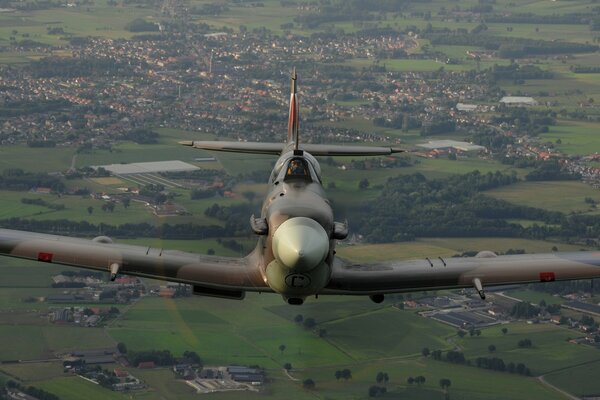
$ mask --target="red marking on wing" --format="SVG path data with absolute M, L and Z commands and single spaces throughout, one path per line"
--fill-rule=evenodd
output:
M 41 252 L 39 253 L 38 254 L 38 261 L 47 262 L 52 262 L 53 254 L 51 253 Z
M 555 273 L 553 272 L 540 272 L 540 281 L 543 282 L 550 282 L 555 281 Z

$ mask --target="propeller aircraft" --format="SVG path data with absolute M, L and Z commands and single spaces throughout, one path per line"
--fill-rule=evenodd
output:
M 484 285 L 496 285 L 563 280 L 600 278 L 600 252 L 582 252 L 499 256 L 489 251 L 483 251 L 471 258 L 450 258 L 432 257 L 419 260 L 357 263 L 336 257 L 336 242 L 348 237 L 347 223 L 335 221 L 333 211 L 322 185 L 321 169 L 315 156 L 366 156 L 387 155 L 403 151 L 394 147 L 306 144 L 300 142 L 299 125 L 299 107 L 297 95 L 297 77 L 294 70 L 292 78 L 287 141 L 280 143 L 205 141 L 185 141 L 180 144 L 206 150 L 279 156 L 268 182 L 269 187 L 259 217 L 250 216 L 250 228 L 259 237 L 255 249 L 245 257 L 235 258 L 204 255 L 139 246 L 117 244 L 104 235 L 91 240 L 21 231 L 0 229 L 0 255 L 109 272 L 112 280 L 120 273 L 193 285 L 193 294 L 232 299 L 243 299 L 246 292 L 267 292 L 280 294 L 287 303 L 300 306 L 308 296 L 333 295 L 363 295 L 378 303 L 384 301 L 384 294 L 410 291 L 473 287 L 485 299 Z

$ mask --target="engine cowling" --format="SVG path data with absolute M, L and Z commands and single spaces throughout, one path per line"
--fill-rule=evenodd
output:
M 329 280 L 331 271 L 330 267 L 325 261 L 329 252 L 329 236 L 321 225 L 313 219 L 302 217 L 296 217 L 287 220 L 279 226 L 273 235 L 272 242 L 273 253 L 275 258 L 266 268 L 267 282 L 272 289 L 289 299 L 299 300 L 311 294 L 315 294 L 326 285 Z

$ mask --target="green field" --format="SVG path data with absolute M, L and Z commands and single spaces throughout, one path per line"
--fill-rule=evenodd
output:
M 551 127 L 549 132 L 540 136 L 545 140 L 556 142 L 559 138 L 561 143 L 556 145 L 557 149 L 567 154 L 576 155 L 585 155 L 600 152 L 600 129 L 598 124 L 577 121 L 567 122 Z M 600 74 L 596 74 L 599 79 Z
M 511 290 L 505 293 L 512 297 L 520 299 L 531 303 L 537 305 L 543 300 L 547 305 L 554 304 L 561 304 L 565 301 L 562 298 L 553 296 L 547 293 L 531 290 Z
M 357 261 L 381 261 L 401 259 L 411 259 L 428 257 L 433 258 L 440 256 L 447 257 L 469 251 L 477 251 L 488 250 L 503 253 L 511 249 L 521 249 L 529 253 L 550 252 L 554 245 L 561 251 L 581 251 L 581 246 L 535 240 L 510 238 L 422 238 L 411 242 L 406 242 L 383 244 L 369 244 L 338 247 L 337 252 L 342 257 Z
M 530 368 L 534 375 L 540 375 L 563 369 L 576 364 L 600 360 L 600 352 L 586 346 L 569 343 L 568 339 L 581 336 L 576 332 L 550 324 L 529 324 L 520 322 L 510 324 L 506 335 L 502 334 L 500 327 L 496 326 L 484 329 L 480 337 L 472 337 L 466 336 L 461 340 L 457 339 L 457 343 L 464 349 L 465 356 L 469 358 L 484 357 L 499 357 L 506 362 L 523 363 Z M 533 347 L 528 349 L 518 348 L 518 341 L 527 338 L 532 341 Z M 495 345 L 497 349 L 492 355 L 488 349 L 489 344 Z
M 597 396 L 600 392 L 600 383 L 597 378 L 600 365 L 600 361 L 589 363 L 582 363 L 581 365 L 561 371 L 549 374 L 544 378 L 550 383 L 578 396 L 582 396 L 590 397 Z
M 585 198 L 590 198 L 600 202 L 600 192 L 589 185 L 579 181 L 545 181 L 543 182 L 521 182 L 511 185 L 502 187 L 485 192 L 484 194 L 516 204 L 549 210 L 562 212 L 567 214 L 574 213 L 589 213 L 594 214 L 598 211 L 585 202 Z

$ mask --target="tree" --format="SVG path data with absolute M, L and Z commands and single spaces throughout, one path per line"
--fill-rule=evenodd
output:
M 350 369 L 343 369 L 341 372 L 341 377 L 345 380 L 351 379 L 352 378 L 352 374 Z
M 286 348 L 286 346 L 284 344 L 280 344 L 282 345 L 279 345 L 279 349 L 281 353 L 282 356 L 284 352 Z
M 246 191 L 242 193 L 242 195 L 248 202 L 252 203 L 256 196 L 256 193 L 252 191 Z
M 127 197 L 122 199 L 122 203 L 124 207 L 125 208 L 127 209 L 130 205 L 130 203 L 131 199 Z
M 448 389 L 451 385 L 451 383 L 450 379 L 445 378 L 441 378 L 439 382 L 440 387 L 444 390 L 445 397 L 448 398 Z
M 126 345 L 122 342 L 119 342 L 117 345 L 117 347 L 118 351 L 122 354 L 126 354 L 127 353 L 127 349 Z
M 415 381 L 419 386 L 425 383 L 426 382 L 426 378 L 423 376 L 417 376 L 415 379 Z
M 496 350 L 496 346 L 492 344 L 491 343 L 488 347 L 488 351 L 491 353 L 495 352 Z
M 463 338 L 466 334 L 466 332 L 462 330 L 459 330 L 457 333 L 457 335 L 461 338 Z
M 288 371 L 290 371 L 292 368 L 292 364 L 288 362 L 289 363 L 285 363 L 284 365 L 284 369 Z
M 308 329 L 311 329 L 315 327 L 316 325 L 316 320 L 315 322 L 314 318 L 306 318 L 303 323 L 304 327 Z
M 308 378 L 303 381 L 303 387 L 307 389 L 314 389 L 315 387 L 315 383 L 313 379 L 309 378 Z
M 376 377 L 376 382 L 378 383 L 382 383 L 383 381 L 383 372 L 378 372 L 378 373 Z
M 359 181 L 358 187 L 360 190 L 364 190 L 368 188 L 370 184 L 368 180 L 369 179 L 364 178 L 363 179 Z
M 91 215 L 93 212 L 94 208 L 92 206 L 88 206 L 87 209 L 88 214 Z
M 294 322 L 298 323 L 299 324 L 303 322 L 303 316 L 301 314 L 297 314 L 294 318 Z
M 429 356 L 430 352 L 429 348 L 425 347 L 424 349 L 423 347 L 421 354 L 425 357 Z
M 415 382 L 415 379 L 412 377 L 408 377 L 410 378 L 407 378 L 407 382 L 410 386 L 411 385 Z
M 387 393 L 387 388 L 374 385 L 372 386 L 370 386 L 368 391 L 369 397 L 377 397 L 385 395 L 386 391 Z
M 342 377 L 342 371 L 340 370 L 336 370 L 335 373 L 335 377 L 338 382 Z
M 527 338 L 525 339 L 523 339 L 518 342 L 518 347 L 525 348 L 531 348 L 533 345 L 531 340 Z
M 506 327 L 503 327 L 501 330 L 502 334 L 505 335 L 507 334 L 508 330 Z

